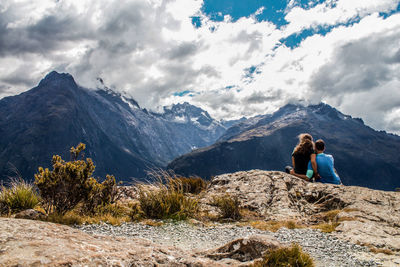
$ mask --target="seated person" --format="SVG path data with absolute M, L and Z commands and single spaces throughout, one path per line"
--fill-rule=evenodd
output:
M 291 174 L 295 176 L 308 181 L 308 177 L 306 176 L 308 163 L 311 161 L 313 167 L 316 171 L 316 162 L 315 160 L 316 156 L 314 152 L 314 145 L 312 139 L 312 135 L 305 133 L 299 135 L 299 141 L 293 151 L 292 156 L 292 161 L 293 169 L 289 166 L 286 167 L 286 172 Z
M 320 139 L 315 142 L 315 147 L 317 155 L 316 154 L 317 171 L 318 172 L 314 175 L 321 178 L 316 181 L 324 183 L 341 184 L 341 181 L 334 168 L 334 161 L 333 156 L 324 153 L 325 149 L 325 144 L 323 140 Z M 312 177 L 314 172 L 310 162 L 308 165 L 307 177 L 310 178 Z

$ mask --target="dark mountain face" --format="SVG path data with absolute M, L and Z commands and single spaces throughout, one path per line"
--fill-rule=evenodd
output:
M 25 179 L 30 181 L 39 166 L 50 167 L 52 154 L 60 154 L 64 159 L 69 160 L 68 150 L 80 142 L 86 143 L 85 157 L 90 157 L 94 160 L 96 167 L 95 175 L 103 177 L 107 174 L 113 174 L 119 179 L 125 180 L 130 177 L 140 178 L 145 176 L 147 169 L 164 166 L 175 157 L 191 151 L 193 148 L 206 146 L 212 144 L 225 132 L 226 128 L 214 120 L 204 111 L 188 104 L 173 106 L 162 114 L 154 114 L 140 108 L 136 101 L 116 93 L 108 89 L 93 91 L 82 88 L 77 85 L 71 75 L 51 72 L 34 88 L 17 96 L 7 97 L 0 100 L 0 180 L 7 180 L 8 176 L 13 174 L 12 169 L 14 165 Z M 174 113 L 179 109 L 179 114 Z
M 291 154 L 297 142 L 297 134 L 308 132 L 316 139 L 323 139 L 326 144 L 326 153 L 334 155 L 335 165 L 344 185 L 353 185 L 364 186 L 377 189 L 392 190 L 400 186 L 400 137 L 382 132 L 378 132 L 363 124 L 362 120 L 352 118 L 341 113 L 335 109 L 325 104 L 318 105 L 305 107 L 293 105 L 287 105 L 271 115 L 260 116 L 233 126 L 212 146 L 196 150 L 180 157 L 171 162 L 167 167 L 179 174 L 186 175 L 196 175 L 208 178 L 215 175 L 242 170 L 258 169 L 271 170 L 283 170 L 285 165 L 291 165 Z

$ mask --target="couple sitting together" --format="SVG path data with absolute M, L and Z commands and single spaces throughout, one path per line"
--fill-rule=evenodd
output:
M 325 148 L 325 144 L 323 140 L 319 139 L 314 143 L 311 135 L 306 133 L 299 135 L 299 141 L 292 154 L 292 163 L 293 167 L 286 167 L 286 172 L 310 182 L 313 177 L 317 182 L 337 184 L 341 184 L 341 181 L 334 168 L 334 160 L 332 155 L 324 154 Z

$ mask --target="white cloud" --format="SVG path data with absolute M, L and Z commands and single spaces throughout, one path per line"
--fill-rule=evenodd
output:
M 400 15 L 394 14 L 385 19 L 378 16 L 378 12 L 387 12 L 397 7 L 398 0 L 345 0 L 331 1 L 306 9 L 297 7 L 295 1 L 290 1 L 286 17 L 290 24 L 280 29 L 268 21 L 258 22 L 254 15 L 234 21 L 227 15 L 222 22 L 214 22 L 201 13 L 202 1 L 190 0 L 118 0 L 19 1 L 7 1 L 0 3 L 0 97 L 34 87 L 47 72 L 54 70 L 71 73 L 81 85 L 94 88 L 96 77 L 102 77 L 107 85 L 132 95 L 144 107 L 154 109 L 158 106 L 178 102 L 189 101 L 208 110 L 211 115 L 220 118 L 235 118 L 270 112 L 289 102 L 302 101 L 306 103 L 324 101 L 337 107 L 344 112 L 362 118 L 373 127 L 399 133 L 398 109 L 399 66 L 396 60 L 400 57 L 399 37 Z M 304 29 L 328 25 L 336 27 L 325 36 L 314 35 L 307 38 L 296 48 L 292 49 L 280 44 L 279 40 Z M 191 16 L 200 16 L 202 27 L 196 28 L 191 23 Z M 345 23 L 360 17 L 360 22 L 349 25 Z M 192 92 L 181 97 L 173 94 L 184 91 Z M 251 66 L 257 69 L 252 73 L 247 72 Z
M 305 29 L 320 26 L 326 26 L 335 25 L 341 23 L 346 23 L 351 20 L 354 19 L 378 12 L 388 12 L 396 9 L 399 3 L 398 0 L 378 0 L 380 1 L 372 0 L 330 0 L 309 9 L 305 9 L 300 7 L 293 7 L 288 13 L 285 18 L 289 23 L 285 33 L 289 35 Z

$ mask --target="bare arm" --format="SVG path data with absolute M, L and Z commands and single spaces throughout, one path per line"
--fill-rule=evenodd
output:
M 306 175 L 300 174 L 295 173 L 294 170 L 291 170 L 290 174 L 302 179 L 309 182 L 310 180 Z
M 316 179 L 320 178 L 320 175 L 318 173 L 316 159 L 316 154 L 312 153 L 314 154 L 311 154 L 311 163 L 315 178 L 318 178 Z
M 293 156 L 292 157 L 292 164 L 294 170 L 295 168 L 295 160 Z

